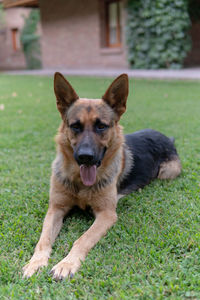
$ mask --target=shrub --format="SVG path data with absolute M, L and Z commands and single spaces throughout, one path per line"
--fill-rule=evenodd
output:
M 5 18 L 2 4 L 0 2 L 0 30 L 2 30 L 5 26 Z
M 28 17 L 25 17 L 25 21 L 24 26 L 22 30 L 20 38 L 22 43 L 23 49 L 25 55 L 27 68 L 30 69 L 37 69 L 41 68 L 41 62 L 40 57 L 41 53 L 40 48 L 40 39 L 39 35 L 36 34 L 37 30 L 38 23 L 40 19 L 39 9 L 32 9 Z
M 185 58 L 191 46 L 191 43 L 188 32 L 190 27 L 190 19 L 188 11 L 188 4 L 187 0 L 157 0 L 153 1 L 149 0 L 129 0 L 127 4 L 128 21 L 127 24 L 127 40 L 129 52 L 128 58 L 131 66 L 134 68 L 154 69 L 163 68 L 169 68 L 178 69 L 182 67 Z

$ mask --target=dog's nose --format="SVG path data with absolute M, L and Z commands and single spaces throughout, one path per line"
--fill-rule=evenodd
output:
M 93 149 L 92 149 L 89 147 L 82 147 L 76 152 L 75 157 L 75 158 L 80 166 L 82 164 L 88 165 L 92 165 L 95 164 L 95 155 Z
M 79 156 L 78 154 L 78 158 L 79 164 L 81 164 L 92 165 L 94 160 L 94 155 L 90 154 L 80 154 Z

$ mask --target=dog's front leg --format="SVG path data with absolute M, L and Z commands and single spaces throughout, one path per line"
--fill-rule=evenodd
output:
M 53 278 L 57 280 L 61 280 L 67 277 L 73 277 L 74 273 L 78 270 L 81 264 L 81 261 L 84 261 L 85 258 L 90 249 L 101 239 L 101 237 L 105 235 L 110 227 L 115 223 L 117 219 L 117 215 L 115 209 L 109 209 L 101 211 L 95 212 L 96 219 L 93 224 L 79 239 L 75 241 L 71 250 L 67 256 L 63 260 L 53 267 L 51 273 L 53 274 Z
M 51 205 L 50 205 L 45 218 L 41 235 L 39 241 L 36 246 L 34 253 L 30 261 L 27 265 L 24 266 L 23 271 L 24 272 L 23 276 L 28 278 L 32 276 L 38 269 L 42 267 L 47 266 L 49 257 L 51 252 L 52 245 L 56 238 L 62 226 L 63 220 L 63 219 L 69 208 L 62 209 L 58 207 Z

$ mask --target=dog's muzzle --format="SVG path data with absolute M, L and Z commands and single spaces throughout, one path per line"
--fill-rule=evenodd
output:
M 94 151 L 91 151 L 93 150 L 89 148 L 87 149 L 81 149 L 75 154 L 75 158 L 78 164 L 81 165 L 83 164 L 86 165 L 90 166 L 95 164 L 95 166 L 97 162 L 95 156 Z
M 107 148 L 103 148 L 98 155 L 96 154 L 94 150 L 88 147 L 80 147 L 74 154 L 75 159 L 79 165 L 80 167 L 80 173 L 81 179 L 84 185 L 88 186 L 92 186 L 96 181 L 97 168 L 101 165 L 101 162 L 105 154 Z
M 98 167 L 100 166 L 103 159 L 106 151 L 106 147 L 103 148 L 98 154 L 92 149 L 88 147 L 87 148 L 83 147 L 82 147 L 75 151 L 74 153 L 74 157 L 77 162 L 80 165 L 78 166 L 83 165 L 90 166 L 95 165 Z

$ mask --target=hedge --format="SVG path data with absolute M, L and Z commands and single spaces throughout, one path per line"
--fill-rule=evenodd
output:
M 127 4 L 127 12 L 128 16 L 127 21 L 127 40 L 129 53 L 128 56 L 129 61 L 132 68 L 145 69 L 171 68 L 175 69 L 179 69 L 183 66 L 184 60 L 191 47 L 191 41 L 189 36 L 190 20 L 188 5 L 188 0 L 129 0 Z
M 29 15 L 25 19 L 24 27 L 23 27 L 20 38 L 23 48 L 24 53 L 26 60 L 27 69 L 40 69 L 42 64 L 41 63 L 40 39 L 39 35 L 37 35 L 37 29 L 40 18 L 40 14 L 38 9 L 32 9 Z

